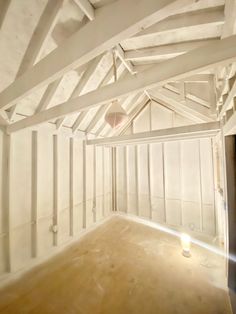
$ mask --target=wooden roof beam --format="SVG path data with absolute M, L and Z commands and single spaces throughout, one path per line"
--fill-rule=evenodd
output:
M 195 12 L 173 15 L 169 17 L 164 20 L 153 25 L 133 37 L 139 37 L 152 34 L 171 31 L 176 29 L 180 29 L 189 27 L 202 26 L 207 27 L 207 25 L 212 24 L 217 25 L 221 24 L 223 25 L 225 21 L 224 17 L 223 6 L 219 8 L 213 9 L 209 11 L 200 10 Z
M 137 75 L 128 77 L 121 81 L 103 87 L 98 90 L 93 91 L 79 97 L 70 100 L 64 103 L 8 126 L 8 132 L 13 132 L 18 130 L 45 122 L 77 112 L 83 111 L 96 106 L 105 104 L 120 97 L 147 89 L 151 89 L 157 86 L 162 86 L 172 79 L 182 79 L 183 77 L 192 75 L 216 66 L 222 64 L 229 64 L 236 60 L 236 35 L 234 35 L 215 43 L 200 47 L 185 54 L 161 63 Z
M 206 123 L 177 127 L 165 129 L 146 132 L 139 133 L 128 135 L 118 136 L 107 138 L 88 140 L 86 141 L 87 145 L 117 146 L 122 145 L 133 145 L 139 143 L 162 142 L 177 140 L 194 138 L 211 137 L 215 136 L 220 130 L 220 122 L 212 122 L 210 123 Z
M 124 58 L 128 61 L 141 61 L 160 60 L 167 57 L 172 58 L 197 48 L 203 45 L 213 43 L 217 41 L 217 39 L 211 39 L 207 40 L 199 40 L 190 42 L 186 42 L 173 44 L 159 46 L 150 48 L 146 48 L 134 50 L 126 51 L 124 54 Z
M 172 93 L 170 91 L 166 90 L 163 88 L 160 93 L 160 90 L 149 90 L 148 93 L 149 94 L 151 99 L 155 100 L 160 103 L 163 104 L 170 109 L 180 114 L 185 115 L 190 119 L 196 122 L 196 123 L 209 122 L 213 120 L 209 115 L 209 114 L 206 108 L 195 105 L 186 101 L 186 103 L 181 102 L 177 94 L 177 97 Z
M 0 109 L 8 109 L 25 96 L 39 88 L 52 82 L 63 75 L 68 71 L 77 68 L 117 45 L 121 41 L 128 37 L 132 36 L 142 28 L 148 27 L 174 13 L 178 9 L 194 2 L 194 0 L 162 0 L 158 1 L 154 0 L 139 1 L 133 0 L 119 0 L 96 10 L 96 18 L 92 22 L 87 24 L 66 40 L 43 59 L 36 64 L 25 73 L 14 81 L 10 86 L 0 93 Z M 97 36 L 98 32 L 101 35 Z
M 89 0 L 74 0 L 74 1 L 80 8 L 83 12 L 89 19 L 90 21 L 94 20 L 95 16 L 95 10 L 91 3 L 90 4 Z
M 32 67 L 38 61 L 50 35 L 56 23 L 61 9 L 63 4 L 64 0 L 59 0 L 55 2 L 49 0 L 41 16 L 32 36 L 27 49 L 25 53 L 16 76 L 18 78 L 25 72 Z M 9 113 L 9 119 L 13 121 L 16 111 L 17 105 L 14 105 L 11 109 Z M 50 90 L 53 89 L 51 85 Z M 56 84 L 52 86 L 56 86 Z

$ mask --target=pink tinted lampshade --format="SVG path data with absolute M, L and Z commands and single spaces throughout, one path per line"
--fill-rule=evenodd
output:
M 116 99 L 115 101 L 113 101 L 110 107 L 106 113 L 105 116 L 105 121 L 113 128 L 118 128 L 127 121 L 128 117 L 125 111 Z

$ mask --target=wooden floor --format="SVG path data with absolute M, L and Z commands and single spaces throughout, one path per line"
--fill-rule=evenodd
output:
M 114 217 L 94 231 L 87 235 L 75 245 L 56 257 L 23 277 L 17 282 L 1 291 L 0 292 L 0 314 L 24 314 L 28 313 L 41 314 L 138 314 L 216 314 L 230 313 L 227 293 L 222 289 L 224 280 L 223 260 L 217 256 L 197 247 L 193 247 L 191 259 L 182 257 L 178 239 L 154 229 L 118 217 Z

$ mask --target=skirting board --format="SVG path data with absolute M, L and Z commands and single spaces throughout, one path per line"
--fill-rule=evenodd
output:
M 8 272 L 0 277 L 0 288 L 4 287 L 4 286 L 8 285 L 16 280 L 21 278 L 23 275 L 27 273 L 35 267 L 38 266 L 43 263 L 47 262 L 50 258 L 54 257 L 58 254 L 66 250 L 76 243 L 80 241 L 83 237 L 93 231 L 98 227 L 109 221 L 113 216 L 112 212 L 109 216 L 95 223 L 94 223 L 86 229 L 82 229 L 75 237 L 71 238 L 71 240 L 64 243 L 57 247 L 53 247 L 48 255 L 40 257 L 30 260 L 30 262 L 26 264 L 24 268 L 11 273 Z

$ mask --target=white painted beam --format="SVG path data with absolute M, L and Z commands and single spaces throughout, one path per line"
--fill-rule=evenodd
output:
M 100 55 L 90 62 L 82 77 L 74 89 L 69 99 L 72 99 L 78 96 L 83 93 L 85 89 L 87 84 L 94 73 L 101 60 L 103 56 L 104 55 Z M 73 130 L 73 132 L 75 132 L 79 126 L 82 120 L 82 116 L 80 115 L 75 122 L 72 128 Z M 57 125 L 59 122 L 60 126 L 62 126 L 65 119 L 65 117 L 63 121 L 61 117 L 56 123 Z M 85 117 L 85 115 L 83 112 L 83 117 Z
M 32 220 L 31 229 L 31 253 L 34 258 L 38 256 L 38 132 L 33 130 L 32 135 L 32 163 L 31 180 L 32 184 L 31 191 L 31 222 Z
M 12 168 L 12 155 L 13 151 L 12 142 L 12 136 L 5 134 L 3 136 L 3 159 L 2 164 L 4 183 L 2 187 L 2 198 L 3 214 L 2 218 L 3 224 L 3 231 L 6 235 L 5 241 L 4 260 L 5 258 L 6 269 L 8 272 L 12 272 L 13 268 L 12 254 L 13 254 L 12 231 L 11 232 L 12 227 L 11 210 L 11 193 L 10 186 L 11 188 Z
M 79 127 L 79 126 L 87 114 L 87 112 L 85 111 L 83 112 L 81 112 L 74 123 L 72 127 L 72 132 L 75 133 Z
M 133 134 L 100 139 L 87 140 L 87 145 L 104 145 L 111 146 L 126 145 L 130 144 L 132 145 L 136 143 L 155 142 L 163 142 L 173 140 L 185 139 L 190 138 L 194 138 L 211 137 L 216 135 L 220 130 L 220 122 L 213 122 L 209 123 L 205 123 L 192 125 L 165 129 Z
M 158 90 L 151 90 L 147 92 L 150 96 L 150 97 L 160 101 L 168 104 L 172 106 L 175 112 L 175 108 L 184 110 L 183 111 L 183 112 L 187 112 L 192 118 L 193 119 L 197 120 L 199 122 L 210 122 L 214 119 L 210 116 L 210 110 L 186 98 L 186 100 L 184 103 L 180 101 L 180 96 L 177 94 L 171 91 L 164 88 L 162 88 Z
M 5 119 L 4 114 L 4 112 L 1 112 L 0 110 L 0 126 L 5 126 L 9 124 L 8 120 L 6 119 L 7 117 Z
M 210 103 L 207 101 L 199 97 L 189 93 L 185 91 L 185 99 L 184 99 L 186 102 L 186 99 L 190 100 L 192 104 L 196 103 L 198 107 L 199 104 L 206 107 L 206 108 L 210 108 Z M 175 93 L 180 95 L 180 100 L 181 98 L 181 93 L 183 93 L 183 89 L 182 92 L 181 89 L 178 89 L 171 84 L 167 84 L 166 83 L 165 88 Z M 180 81 L 180 85 L 185 83 L 184 81 Z M 209 81 L 208 84 L 210 84 Z M 183 88 L 183 86 L 181 87 Z
M 70 220 L 69 218 L 70 224 L 70 236 L 74 236 L 75 231 L 74 228 L 75 223 L 74 206 L 74 166 L 75 162 L 74 153 L 74 139 L 72 136 L 70 139 L 70 156 L 69 171 L 70 175 L 69 176 L 69 190 L 70 198 L 69 196 L 70 214 Z
M 53 220 L 52 230 L 53 234 L 53 245 L 56 246 L 59 244 L 58 228 L 59 224 L 59 203 L 58 205 L 59 199 L 59 169 L 58 160 L 59 156 L 58 143 L 58 135 L 54 133 L 53 138 Z
M 41 54 L 45 47 L 45 45 L 56 23 L 61 9 L 63 4 L 64 0 L 51 1 L 49 0 L 41 16 L 37 26 L 32 36 L 29 44 L 22 61 L 19 69 L 17 73 L 17 77 L 21 76 L 24 72 L 33 66 L 39 59 Z
M 90 23 L 87 24 L 64 42 L 20 77 L 16 79 L 13 83 L 0 94 L 0 109 L 7 109 L 17 102 L 25 96 L 44 85 L 50 83 L 60 77 L 66 72 L 70 70 L 78 67 L 88 62 L 99 55 L 110 49 L 124 39 L 137 33 L 141 28 L 145 28 L 167 17 L 181 7 L 193 2 L 195 0 L 162 0 L 158 1 L 154 0 L 139 1 L 133 0 L 118 0 L 107 6 L 97 9 L 96 14 L 96 19 Z
M 21 76 L 22 74 L 33 66 L 38 61 L 50 35 L 57 21 L 61 8 L 63 4 L 64 0 L 51 1 L 49 0 L 40 18 L 37 26 L 31 38 L 30 42 L 26 51 L 23 58 L 18 71 L 16 75 L 17 78 Z M 9 115 L 9 119 L 13 121 L 17 106 L 15 104 L 11 109 Z
M 203 122 L 201 121 L 197 118 L 191 114 L 187 111 L 184 110 L 186 109 L 181 106 L 177 107 L 172 105 L 171 104 L 160 100 L 155 98 L 153 95 L 150 95 L 151 100 L 155 102 L 156 104 L 165 108 L 169 110 L 173 113 L 176 113 L 190 120 L 195 123 L 199 123 Z
M 106 86 L 79 97 L 70 100 L 64 103 L 37 114 L 33 116 L 17 122 L 7 127 L 9 133 L 45 122 L 77 112 L 83 111 L 96 106 L 105 104 L 113 100 L 126 95 L 163 85 L 169 81 L 175 79 L 182 79 L 183 77 L 195 74 L 221 64 L 228 64 L 236 60 L 236 35 L 234 35 L 218 42 L 195 49 L 185 54 L 164 62 L 152 67 L 152 68 L 136 75 Z
M 225 136 L 231 135 L 235 135 L 236 133 L 236 110 L 231 110 L 231 116 L 229 117 L 228 118 L 224 126 L 223 127 L 223 132 Z
M 118 44 L 116 47 L 116 53 L 119 58 L 124 65 L 131 74 L 135 74 L 136 73 L 132 64 L 125 56 L 125 53 L 121 46 Z
M 74 0 L 74 1 L 80 8 L 83 12 L 91 21 L 94 20 L 95 16 L 95 11 L 92 5 L 89 1 L 90 0 Z
M 3 0 L 1 1 L 0 2 L 0 29 L 1 29 L 7 13 L 8 11 L 9 5 L 10 7 L 11 0 Z
M 206 11 L 201 10 L 194 12 L 189 13 L 191 14 L 185 13 L 181 14 L 173 15 L 164 20 L 153 25 L 139 33 L 134 37 L 138 37 L 157 33 L 170 31 L 174 29 L 178 29 L 196 26 L 200 26 L 201 25 L 205 27 L 210 24 L 218 25 L 224 23 L 224 15 L 222 7 Z
M 151 61 L 160 60 L 164 58 L 171 58 L 187 52 L 197 48 L 203 45 L 216 42 L 218 40 L 216 39 L 211 39 L 207 40 L 201 40 L 190 42 L 179 43 L 159 46 L 155 47 L 139 49 L 135 50 L 126 51 L 124 55 L 124 58 L 129 61 Z
M 222 33 L 222 38 L 224 38 L 232 35 L 236 33 L 236 1 L 234 0 L 225 0 L 225 22 L 224 27 Z
M 224 102 L 220 112 L 219 115 L 220 120 L 223 117 L 227 110 L 231 109 L 232 107 L 233 102 L 234 98 L 236 95 L 236 75 L 233 79 L 234 81 L 232 86 L 228 94 L 226 94 L 226 98 Z
M 63 78 L 64 77 L 62 77 L 51 83 L 50 83 L 42 97 L 37 107 L 36 112 L 37 113 L 47 109 L 49 107 L 50 103 L 52 100 Z
M 183 78 L 185 79 L 179 80 L 182 81 L 186 82 L 189 83 L 187 82 L 203 83 L 208 83 L 212 75 L 213 74 L 195 74 L 195 75 L 187 77 Z

